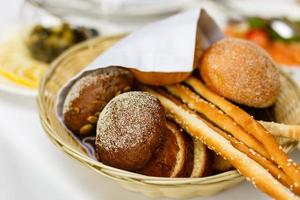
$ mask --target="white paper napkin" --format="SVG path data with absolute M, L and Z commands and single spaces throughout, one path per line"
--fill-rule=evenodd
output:
M 199 11 L 195 11 L 174 16 L 158 22 L 149 25 L 131 34 L 109 49 L 90 64 L 86 69 L 93 69 L 114 65 L 137 68 L 142 71 L 178 72 L 184 72 L 192 70 L 197 20 L 199 15 Z
M 198 8 L 197 10 L 186 12 L 173 16 L 161 21 L 150 24 L 126 37 L 98 57 L 65 85 L 59 93 L 57 101 L 57 114 L 62 122 L 63 117 L 62 110 L 64 101 L 68 91 L 75 81 L 86 74 L 96 69 L 111 66 L 120 66 L 128 68 L 135 68 L 141 71 L 152 72 L 189 72 L 193 70 L 194 52 L 195 48 L 196 34 L 201 38 L 201 45 L 204 49 L 211 43 L 224 37 L 222 32 L 211 17 L 207 14 L 205 10 L 201 10 L 201 18 L 199 19 L 200 12 Z M 198 30 L 200 25 L 201 31 Z

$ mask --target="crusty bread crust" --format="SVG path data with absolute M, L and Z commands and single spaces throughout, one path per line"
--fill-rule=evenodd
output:
M 236 149 L 230 142 L 220 135 L 214 130 L 201 120 L 199 116 L 194 112 L 190 110 L 185 108 L 184 105 L 179 105 L 173 102 L 167 98 L 151 89 L 144 87 L 143 89 L 149 92 L 158 98 L 167 111 L 170 112 L 176 122 L 190 134 L 194 137 L 199 139 L 210 148 L 223 157 L 231 162 L 234 167 L 249 180 L 253 184 L 272 197 L 276 199 L 300 199 L 288 189 L 279 182 L 266 170 L 263 167 L 243 153 Z
M 205 145 L 202 142 L 195 138 L 193 138 L 194 150 L 194 162 L 193 169 L 190 176 L 191 177 L 195 178 L 196 177 L 201 177 L 205 174 L 206 170 L 207 167 L 211 167 L 209 166 L 208 165 L 208 160 L 207 149 Z
M 163 139 L 159 147 L 155 151 L 152 156 L 152 157 L 143 169 L 136 172 L 146 175 L 150 176 L 163 177 L 177 177 L 181 171 L 184 167 L 184 163 L 186 159 L 185 154 L 185 147 L 186 145 L 181 133 L 177 127 L 169 121 L 167 123 L 167 129 Z
M 175 136 L 176 138 L 176 143 L 178 147 L 178 151 L 176 157 L 176 161 L 174 166 L 170 175 L 170 177 L 178 177 L 184 168 L 185 163 L 187 159 L 186 157 L 187 155 L 186 151 L 187 151 L 186 147 L 187 143 L 185 140 L 185 139 L 182 134 L 183 134 L 178 128 L 176 125 L 169 121 L 168 120 L 167 127 Z M 172 148 L 171 146 L 169 149 Z
M 130 70 L 134 75 L 136 79 L 140 82 L 145 84 L 150 85 L 156 86 L 173 84 L 181 82 L 190 76 L 191 72 L 143 72 L 136 69 L 130 69 Z
M 109 67 L 107 68 L 102 68 L 88 74 L 76 81 L 69 91 L 66 97 L 63 108 L 64 122 L 68 128 L 77 134 L 81 135 L 85 135 L 90 133 L 92 129 L 84 131 L 83 127 L 86 125 L 90 127 L 94 127 L 93 130 L 95 130 L 94 124 L 97 122 L 98 114 L 110 100 L 117 95 L 123 92 L 128 91 L 132 89 L 134 84 L 134 78 L 130 71 L 122 68 L 116 67 Z M 93 118 L 96 120 L 92 121 L 88 118 Z
M 262 48 L 257 45 L 245 40 L 233 38 L 225 38 L 211 45 L 203 54 L 200 67 L 201 76 L 208 87 L 217 93 L 237 103 L 247 105 L 247 106 L 261 108 L 269 106 L 275 102 L 280 90 L 280 82 L 278 69 L 272 59 Z
M 97 124 L 96 147 L 96 153 L 99 155 L 101 162 L 107 165 L 130 171 L 137 171 L 144 168 L 151 158 L 154 152 L 160 145 L 166 131 L 166 124 L 165 111 L 159 100 L 148 92 L 135 91 L 121 94 L 112 99 L 105 107 L 100 114 Z

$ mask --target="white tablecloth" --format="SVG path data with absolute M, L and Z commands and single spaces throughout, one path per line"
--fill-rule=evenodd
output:
M 140 194 L 127 191 L 111 180 L 100 175 L 68 157 L 60 150 L 50 142 L 40 125 L 35 99 L 16 96 L 5 93 L 0 93 L 0 199 L 7 200 L 25 199 L 36 200 L 56 200 L 63 199 L 83 200 L 120 199 L 127 200 L 137 199 L 142 200 L 148 198 Z M 264 200 L 269 198 L 254 188 L 251 184 L 244 182 L 236 187 L 215 196 L 195 199 L 216 200 L 229 200 L 233 199 L 254 200 Z M 1 2 L 0 11 L 0 24 L 6 24 L 9 22 L 17 22 L 16 13 L 20 4 L 20 0 L 9 1 Z M 297 151 L 290 155 L 300 163 L 300 153 L 298 149 Z

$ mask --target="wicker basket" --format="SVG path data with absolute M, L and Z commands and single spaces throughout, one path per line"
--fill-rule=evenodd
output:
M 154 197 L 164 196 L 174 198 L 187 198 L 195 196 L 201 196 L 212 195 L 236 184 L 242 181 L 243 177 L 238 174 L 236 170 L 230 171 L 216 175 L 202 178 L 165 178 L 151 177 L 137 174 L 107 166 L 89 157 L 84 149 L 65 129 L 60 123 L 55 114 L 55 102 L 59 89 L 73 76 L 77 73 L 97 56 L 124 36 L 120 35 L 115 37 L 98 38 L 88 41 L 77 46 L 66 52 L 55 61 L 40 84 L 38 102 L 40 118 L 43 128 L 53 142 L 67 153 L 71 157 L 101 174 L 114 180 L 129 190 L 141 192 L 149 196 Z M 287 76 L 283 75 L 282 80 L 283 84 L 281 97 L 275 107 L 274 111 L 277 121 L 288 123 L 299 123 L 300 118 L 295 117 L 300 115 L 300 96 L 296 86 Z M 293 141 L 288 141 L 285 146 L 287 151 L 292 150 L 298 143 Z

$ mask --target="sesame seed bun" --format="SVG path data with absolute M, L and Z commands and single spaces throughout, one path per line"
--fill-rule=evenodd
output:
M 261 108 L 267 107 L 271 105 L 275 102 L 280 90 L 280 82 L 278 69 L 269 55 L 261 48 L 257 45 L 246 40 L 229 38 L 225 38 L 215 43 L 204 52 L 200 66 L 200 71 L 202 78 L 208 87 L 215 92 L 237 103 L 252 107 Z

